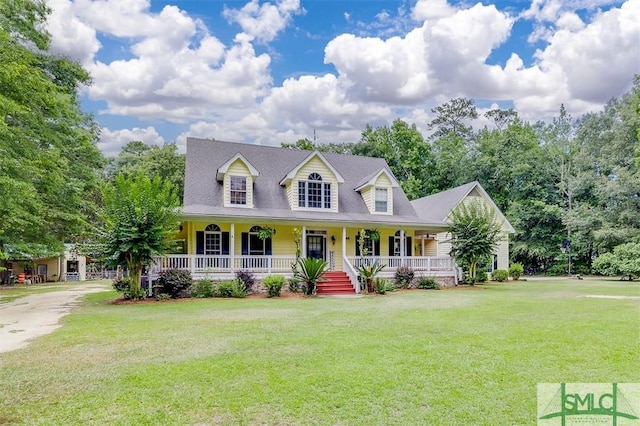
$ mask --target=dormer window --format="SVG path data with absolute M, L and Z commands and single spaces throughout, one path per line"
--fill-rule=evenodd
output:
M 230 203 L 233 205 L 247 205 L 247 178 L 244 176 L 230 176 Z
M 308 177 L 306 181 L 298 181 L 298 207 L 317 208 L 331 209 L 331 183 L 323 182 L 321 174 L 316 173 L 311 173 Z
M 375 212 L 388 213 L 388 192 L 387 188 L 383 188 L 375 187 Z

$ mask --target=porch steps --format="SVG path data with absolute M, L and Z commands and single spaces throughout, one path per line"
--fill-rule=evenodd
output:
M 351 294 L 355 294 L 354 288 L 346 273 L 341 271 L 328 271 L 324 277 L 325 281 L 318 282 L 316 292 L 319 295 L 330 295 Z

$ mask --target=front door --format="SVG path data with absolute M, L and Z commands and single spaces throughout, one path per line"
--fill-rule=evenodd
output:
M 321 259 L 326 260 L 325 253 L 325 235 L 307 235 L 307 257 Z

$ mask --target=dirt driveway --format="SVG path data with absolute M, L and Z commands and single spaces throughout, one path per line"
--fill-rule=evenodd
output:
M 57 291 L 28 295 L 7 303 L 0 304 L 0 353 L 22 348 L 28 345 L 33 339 L 52 332 L 61 326 L 60 319 L 78 305 L 78 300 L 86 294 L 104 291 L 109 289 L 109 285 L 100 283 L 89 283 L 70 287 L 66 286 L 62 287 Z

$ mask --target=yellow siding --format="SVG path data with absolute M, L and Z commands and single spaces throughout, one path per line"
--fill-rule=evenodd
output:
M 366 187 L 360 191 L 362 198 L 371 214 L 393 214 L 393 190 L 392 183 L 388 176 L 384 173 L 381 173 L 374 184 Z M 375 188 L 383 188 L 387 189 L 387 197 L 388 213 L 375 212 Z
M 224 195 L 223 202 L 225 207 L 253 207 L 253 179 L 247 166 L 241 159 L 236 159 L 229 167 L 224 176 Z M 231 204 L 230 199 L 230 180 L 231 176 L 242 176 L 246 177 L 247 189 L 247 202 L 246 206 L 244 205 Z
M 499 243 L 499 245 L 496 251 L 497 259 L 497 265 L 498 269 L 502 269 L 509 270 L 509 248 L 508 233 L 505 233 L 504 237 L 505 239 Z
M 381 173 L 376 182 L 376 187 L 383 188 L 387 188 L 387 200 L 388 210 L 387 214 L 393 214 L 393 190 L 392 183 L 388 176 L 384 173 Z M 373 192 L 373 197 L 374 201 L 373 206 L 369 211 L 375 212 L 375 189 Z
M 327 211 L 338 212 L 338 183 L 336 177 L 333 172 L 329 169 L 325 163 L 316 156 L 314 156 L 300 168 L 290 184 L 287 191 L 290 205 L 292 209 L 298 209 L 298 181 L 306 181 L 311 173 L 318 173 L 322 178 L 323 182 L 327 182 L 331 183 L 331 209 L 327 209 Z
M 374 187 L 370 186 L 361 191 L 361 195 L 370 213 L 374 213 L 375 211 L 375 192 Z

